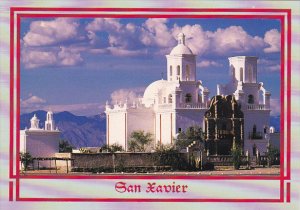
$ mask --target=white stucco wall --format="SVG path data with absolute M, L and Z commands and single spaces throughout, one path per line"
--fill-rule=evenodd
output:
M 40 131 L 32 131 L 26 130 L 28 131 L 21 131 L 20 134 L 20 152 L 28 152 L 30 153 L 32 157 L 54 157 L 55 153 L 59 152 L 59 146 L 60 132 L 56 131 L 46 131 L 42 130 Z
M 154 113 L 152 109 L 141 108 L 139 109 L 130 109 L 128 110 L 127 121 L 127 143 L 130 139 L 130 136 L 132 132 L 139 130 L 142 130 L 146 132 L 150 132 L 152 134 L 153 140 L 153 141 L 151 145 L 153 148 L 155 144 L 154 137 L 155 139 L 154 132 L 154 123 L 155 125 L 154 118 Z
M 59 148 L 60 132 L 58 131 L 33 130 L 25 130 L 27 131 L 22 130 L 21 132 L 20 130 L 20 152 L 28 152 L 33 157 L 55 157 L 55 153 L 59 153 Z M 49 161 L 44 161 L 40 162 L 40 167 L 48 167 L 50 166 Z M 37 166 L 37 161 L 35 164 L 35 169 Z
M 124 110 L 125 111 L 113 112 L 108 112 L 107 115 L 107 145 L 120 144 L 124 149 L 125 147 L 126 132 L 125 127 L 125 117 L 127 114 L 128 113 Z

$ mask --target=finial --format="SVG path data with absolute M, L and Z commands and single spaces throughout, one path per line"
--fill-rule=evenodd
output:
M 185 45 L 185 37 L 184 33 L 179 33 L 178 36 L 178 44 L 182 44 Z

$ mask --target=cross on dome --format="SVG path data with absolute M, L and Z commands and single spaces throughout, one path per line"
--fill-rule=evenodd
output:
M 178 37 L 178 44 L 181 44 L 185 45 L 185 37 L 184 33 L 179 33 L 177 37 Z

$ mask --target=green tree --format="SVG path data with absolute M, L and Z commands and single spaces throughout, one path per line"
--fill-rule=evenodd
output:
M 267 148 L 266 157 L 267 155 L 267 161 L 268 167 L 272 167 L 270 166 L 273 165 L 275 163 L 276 157 L 279 157 L 280 155 L 279 150 L 271 145 L 270 143 Z
M 23 164 L 24 171 L 25 171 L 27 170 L 29 166 L 33 161 L 32 157 L 29 152 L 25 152 L 27 153 L 20 153 L 20 159 L 22 166 Z
M 110 146 L 106 144 L 102 146 L 100 152 L 109 152 L 113 153 L 119 151 L 124 151 L 123 147 L 120 145 L 116 143 L 111 145 Z
M 60 140 L 59 143 L 59 152 L 62 153 L 67 153 L 72 152 L 73 146 L 66 140 Z
M 144 131 L 140 130 L 139 130 L 131 133 L 129 143 L 129 150 L 132 151 L 137 151 L 144 152 L 146 151 L 146 147 L 153 141 L 152 136 L 152 134 L 148 132 L 145 133 Z
M 114 153 L 120 151 L 124 151 L 123 147 L 120 145 L 116 143 L 114 144 L 113 144 L 108 148 L 110 148 L 110 152 Z
M 197 142 L 198 141 L 203 142 L 204 136 L 203 132 L 201 127 L 197 126 L 191 126 L 184 132 L 180 132 L 175 140 L 175 145 L 178 150 L 185 148 L 195 141 Z
M 236 169 L 236 170 L 240 168 L 241 162 L 241 155 L 242 151 L 240 147 L 237 144 L 236 146 L 236 142 L 234 138 L 232 147 L 231 152 L 233 163 L 234 169 Z
M 140 150 L 140 145 L 138 144 L 136 140 L 131 140 L 133 139 L 129 140 L 128 145 L 128 150 L 134 152 L 140 151 L 141 149 Z

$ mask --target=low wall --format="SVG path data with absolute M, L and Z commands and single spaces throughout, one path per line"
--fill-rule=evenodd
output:
M 178 160 L 178 162 L 187 162 L 187 155 L 182 153 L 165 154 L 153 153 L 99 153 L 93 154 L 75 153 L 71 153 L 71 157 L 73 161 L 72 168 L 80 168 L 85 169 L 90 168 L 105 168 L 109 169 L 114 168 L 127 168 L 142 167 L 147 168 L 163 166 L 168 166 L 172 168 L 180 168 L 180 164 L 173 160 Z

